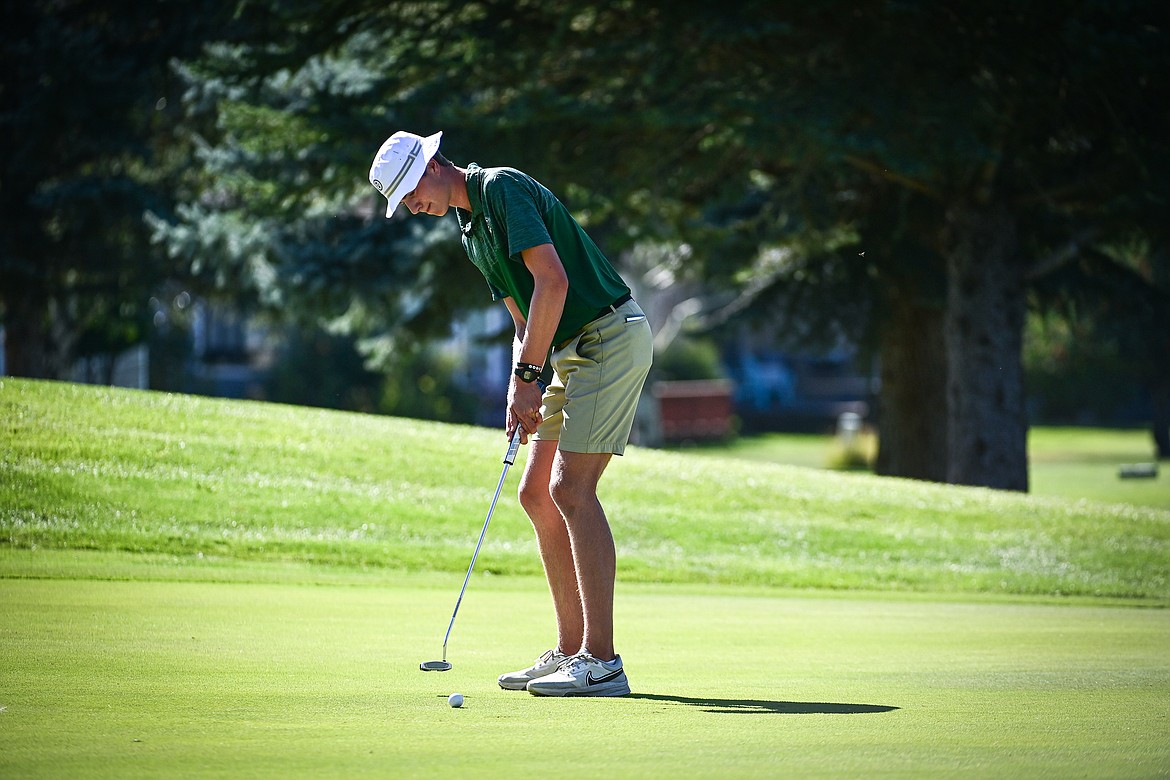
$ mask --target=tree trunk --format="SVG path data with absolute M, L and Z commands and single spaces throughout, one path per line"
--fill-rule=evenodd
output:
M 5 360 L 7 373 L 12 376 L 32 378 L 56 378 L 51 374 L 45 348 L 47 337 L 44 326 L 44 313 L 42 305 L 34 297 L 26 295 L 15 295 L 7 301 L 8 311 L 5 340 Z
M 1157 458 L 1161 460 L 1170 459 L 1170 384 L 1152 386 L 1150 392 L 1152 407 L 1152 432 Z
M 943 332 L 943 312 L 939 309 L 902 300 L 893 302 L 890 319 L 883 326 L 881 345 L 881 384 L 878 421 L 879 447 L 875 468 L 877 474 L 943 482 L 947 479 L 947 376 L 946 353 Z
M 6 301 L 8 316 L 6 320 L 5 355 L 6 370 L 9 375 L 31 378 L 69 380 L 74 363 L 78 332 L 74 319 L 56 299 L 25 292 Z
M 1027 427 L 1023 386 L 1022 344 L 1026 305 L 1022 265 L 1018 259 L 1014 218 L 1003 208 L 978 209 L 959 206 L 948 212 L 947 236 L 948 305 L 944 321 L 948 368 L 949 451 L 947 482 L 1023 491 L 1029 489 L 1026 447 Z

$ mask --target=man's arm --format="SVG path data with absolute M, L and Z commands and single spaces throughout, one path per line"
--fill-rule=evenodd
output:
M 529 307 L 528 318 L 524 318 L 514 300 L 506 299 L 506 304 L 515 322 L 516 334 L 513 353 L 515 361 L 543 366 L 548 356 L 554 335 L 562 314 L 568 287 L 567 275 L 552 243 L 545 243 L 522 251 L 521 256 L 534 279 L 534 291 Z M 510 437 L 518 424 L 528 433 L 533 433 L 539 425 L 541 392 L 535 383 L 525 383 L 513 374 L 509 386 L 506 434 Z M 522 439 L 525 443 L 528 438 L 522 434 Z
M 526 266 L 534 277 L 534 290 L 523 335 L 516 360 L 536 365 L 543 365 L 548 356 L 554 335 L 561 318 L 568 289 L 568 282 L 565 270 L 555 249 L 550 242 L 524 250 L 521 254 Z

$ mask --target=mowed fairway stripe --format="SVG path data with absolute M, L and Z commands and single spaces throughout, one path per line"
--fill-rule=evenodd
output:
M 479 577 L 469 590 L 450 641 L 451 673 L 421 673 L 418 662 L 437 656 L 458 583 L 436 588 L 435 576 L 381 576 L 337 585 L 0 579 L 0 777 L 252 776 L 523 777 L 547 776 L 696 777 L 854 776 L 883 773 L 911 776 L 1152 776 L 1170 769 L 1170 614 L 1164 610 L 1020 603 L 961 603 L 918 597 L 747 595 L 722 587 L 618 586 L 617 637 L 635 695 L 622 699 L 545 699 L 497 688 L 495 675 L 525 664 L 546 647 L 552 635 L 547 592 L 539 580 Z M 456 690 L 467 697 L 463 709 L 448 708 L 445 697 Z

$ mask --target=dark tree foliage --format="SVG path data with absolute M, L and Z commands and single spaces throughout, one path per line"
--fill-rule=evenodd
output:
M 110 352 L 143 341 L 152 312 L 148 304 L 152 291 L 175 272 L 165 252 L 153 247 L 144 213 L 170 214 L 175 171 L 182 165 L 175 128 L 182 88 L 171 69 L 171 60 L 197 55 L 203 37 L 216 26 L 218 3 L 120 2 L 112 0 L 32 0 L 4 3 L 2 45 L 0 49 L 0 145 L 5 150 L 0 162 L 0 318 L 7 330 L 7 369 L 17 375 L 52 377 L 65 376 L 75 357 Z
M 365 175 L 374 150 L 392 130 L 445 131 L 444 153 L 458 164 L 516 165 L 553 187 L 612 255 L 649 243 L 686 245 L 688 262 L 676 275 L 707 290 L 700 325 L 713 329 L 751 323 L 805 344 L 849 338 L 878 353 L 882 363 L 881 472 L 1013 489 L 1027 488 L 1022 340 L 1028 306 L 1090 313 L 1101 338 L 1116 338 L 1158 384 L 1165 346 L 1155 335 L 1164 317 L 1170 118 L 1164 108 L 1170 61 L 1164 5 L 1153 0 L 941 3 L 925 0 L 671 2 L 517 0 L 239 3 L 213 43 L 179 67 L 194 165 L 183 172 L 181 209 L 154 211 L 153 234 L 200 284 L 360 338 L 372 358 L 392 356 L 446 330 L 453 315 L 486 300 L 483 282 L 462 258 L 450 221 L 386 220 Z M 5 248 L 4 274 L 22 267 Z

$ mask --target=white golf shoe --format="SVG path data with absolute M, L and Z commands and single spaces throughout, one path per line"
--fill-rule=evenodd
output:
M 620 655 L 607 662 L 601 661 L 584 650 L 578 654 L 564 660 L 556 671 L 532 680 L 527 685 L 528 692 L 535 695 L 550 696 L 624 696 L 631 692 L 623 667 Z
M 555 648 L 547 651 L 535 660 L 532 666 L 521 670 L 504 674 L 497 679 L 501 688 L 509 690 L 525 690 L 527 685 L 531 681 L 556 672 L 559 667 L 568 657 Z

